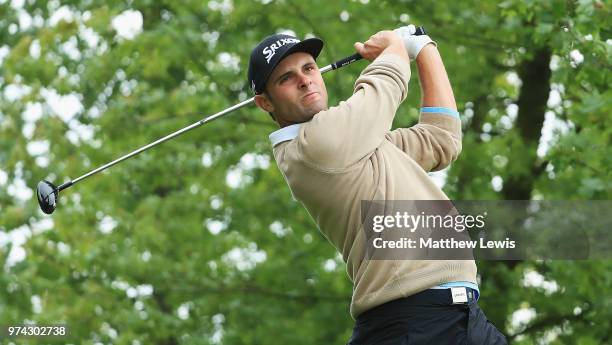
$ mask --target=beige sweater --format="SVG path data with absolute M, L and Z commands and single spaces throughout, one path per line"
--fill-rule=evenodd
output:
M 354 318 L 365 311 L 391 300 L 411 295 L 442 283 L 456 281 L 476 282 L 476 267 L 474 261 L 412 260 L 370 260 L 365 257 L 364 232 L 360 230 L 360 208 L 362 200 L 448 200 L 447 195 L 428 178 L 427 171 L 443 169 L 456 159 L 461 150 L 461 125 L 457 118 L 445 114 L 422 113 L 419 123 L 409 128 L 401 128 L 391 131 L 392 122 L 399 105 L 406 98 L 410 71 L 410 65 L 398 56 L 386 52 L 372 62 L 362 73 L 356 82 L 354 95 L 339 105 L 318 113 L 308 122 L 283 128 L 270 136 L 274 146 L 274 156 L 295 198 L 303 204 L 316 222 L 320 230 L 342 255 L 353 286 L 351 314 Z

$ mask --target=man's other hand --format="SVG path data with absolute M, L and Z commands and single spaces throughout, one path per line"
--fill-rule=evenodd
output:
M 395 29 L 394 31 L 402 40 L 404 44 L 406 50 L 411 60 L 415 60 L 420 52 L 426 45 L 432 43 L 435 47 L 436 43 L 427 35 L 421 35 L 415 36 L 416 28 L 413 24 Z

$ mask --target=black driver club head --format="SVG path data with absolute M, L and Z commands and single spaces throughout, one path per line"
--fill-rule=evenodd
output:
M 52 214 L 55 210 L 59 192 L 57 187 L 48 181 L 44 180 L 38 183 L 37 188 L 37 196 L 39 205 L 42 211 L 47 214 Z

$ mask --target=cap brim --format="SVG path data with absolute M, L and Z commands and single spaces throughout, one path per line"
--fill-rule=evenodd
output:
M 309 38 L 302 41 L 294 45 L 283 54 L 279 60 L 279 63 L 283 59 L 290 54 L 298 52 L 303 52 L 308 53 L 313 56 L 315 60 L 319 55 L 324 45 L 323 41 L 317 38 Z
M 294 45 L 281 55 L 277 62 L 271 68 L 269 73 L 265 76 L 264 80 L 267 82 L 269 78 L 273 71 L 280 62 L 286 57 L 291 54 L 298 52 L 304 52 L 310 54 L 316 60 L 320 53 L 325 43 L 321 39 L 315 38 L 309 38 L 299 42 Z

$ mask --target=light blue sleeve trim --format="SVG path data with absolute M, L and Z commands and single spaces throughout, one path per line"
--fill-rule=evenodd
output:
M 478 300 L 480 295 L 479 289 L 477 284 L 471 282 L 463 281 L 457 281 L 453 282 L 450 282 L 441 284 L 433 288 L 441 288 L 462 287 L 468 287 L 476 291 L 476 300 Z
M 443 107 L 424 107 L 420 109 L 422 113 L 438 113 L 447 115 L 452 116 L 458 119 L 459 119 L 459 112 L 455 110 L 449 108 Z

